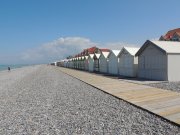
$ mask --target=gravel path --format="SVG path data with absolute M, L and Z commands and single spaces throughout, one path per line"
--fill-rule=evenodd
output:
M 91 135 L 139 135 L 180 135 L 180 128 L 160 118 L 148 113 L 112 96 L 107 94 L 61 72 L 57 68 L 50 66 L 36 66 L 29 69 L 25 74 L 23 69 L 19 70 L 17 76 L 23 73 L 24 75 L 16 78 L 14 82 L 10 85 L 4 86 L 0 88 L 0 134 L 7 135 L 5 134 L 35 135 L 43 135 L 47 134 L 52 135 L 74 135 L 78 134 Z
M 148 84 L 146 85 L 150 86 L 163 89 L 169 90 L 173 91 L 180 92 L 180 82 L 165 82 L 161 83 L 156 83 Z

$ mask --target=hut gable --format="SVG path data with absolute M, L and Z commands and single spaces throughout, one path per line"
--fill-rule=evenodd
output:
M 118 55 L 120 52 L 120 50 L 112 50 L 112 52 L 115 56 L 119 56 Z
M 119 56 L 123 53 L 127 53 L 131 55 L 131 56 L 135 56 L 135 55 L 138 51 L 140 48 L 136 47 L 123 47 L 120 53 L 119 52 Z
M 108 58 L 108 73 L 116 75 L 118 75 L 118 61 L 119 63 L 118 58 L 117 56 L 119 55 L 120 51 L 121 50 L 112 50 L 109 55 Z
M 94 58 L 94 54 L 89 54 L 89 58 L 92 59 Z
M 94 56 L 97 58 L 95 59 L 99 59 L 99 58 L 101 54 L 94 53 L 96 54 Z
M 107 58 L 110 52 L 101 52 L 100 59 L 99 57 L 100 62 L 99 67 L 99 71 L 103 73 L 108 73 L 108 62 Z
M 147 40 L 135 55 L 138 56 L 143 52 L 146 48 L 147 47 L 150 45 L 155 47 L 159 49 L 161 51 L 168 54 L 174 53 L 177 54 L 175 53 L 179 54 L 180 52 L 180 43 L 178 42 L 170 41 L 172 42 L 166 41 L 153 41 Z
M 110 52 L 102 52 L 102 55 L 105 57 L 103 58 L 108 58 L 108 56 Z
M 116 58 L 118 56 L 121 50 L 111 50 L 108 56 L 108 58 L 112 55 L 114 55 Z

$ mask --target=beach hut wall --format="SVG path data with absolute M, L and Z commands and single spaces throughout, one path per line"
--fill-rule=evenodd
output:
M 138 55 L 138 77 L 143 78 L 155 80 L 172 81 L 180 81 L 180 71 L 179 73 L 180 65 L 180 42 L 170 41 L 153 41 L 147 40 L 136 54 L 137 57 Z
M 119 61 L 118 56 L 120 52 L 120 50 L 111 50 L 109 55 L 108 58 L 108 72 L 109 74 L 118 75 L 118 67 L 119 63 L 118 65 Z
M 119 75 L 130 77 L 136 77 L 137 75 L 138 61 L 138 57 L 135 57 L 135 55 L 139 49 L 140 48 L 134 47 L 123 47 L 119 55 L 118 54 L 119 60 Z
M 99 71 L 102 73 L 108 73 L 108 59 L 107 58 L 110 52 L 102 52 L 101 56 L 99 58 Z

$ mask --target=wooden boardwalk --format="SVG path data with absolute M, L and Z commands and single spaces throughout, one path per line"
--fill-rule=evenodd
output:
M 177 124 L 178 125 L 180 125 L 180 93 L 167 90 L 160 89 L 147 86 L 138 84 L 131 83 L 124 81 L 110 78 L 82 71 L 71 69 L 59 67 L 58 69 L 65 73 L 70 75 L 84 82 L 102 90 L 114 96 L 124 100 L 137 106 L 160 116 L 168 120 Z

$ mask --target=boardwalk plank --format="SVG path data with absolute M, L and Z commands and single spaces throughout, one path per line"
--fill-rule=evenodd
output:
M 165 118 L 178 124 L 180 124 L 180 93 L 175 92 L 156 88 L 139 84 L 137 84 L 125 81 L 112 78 L 108 78 L 103 76 L 75 70 L 64 68 L 59 68 L 61 71 L 65 73 L 75 77 L 102 90 L 119 98 L 127 101 L 131 103 L 147 110 Z

